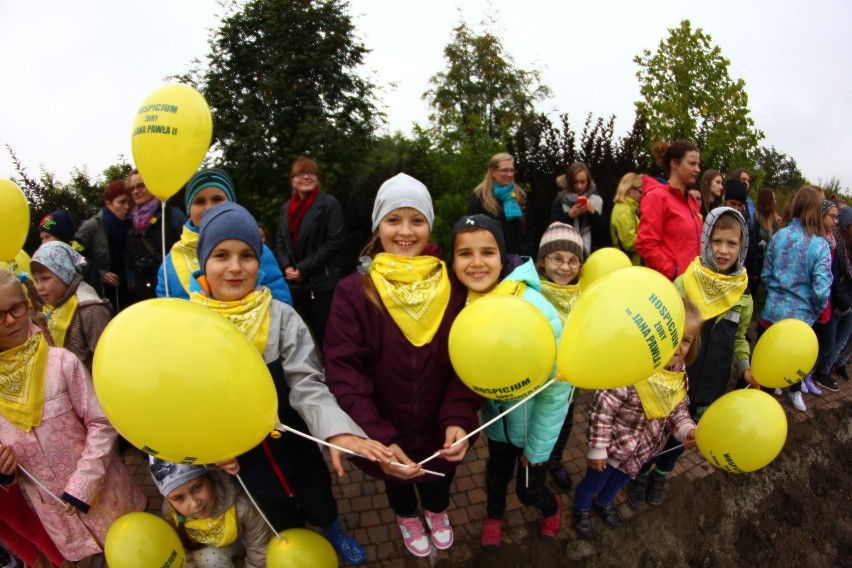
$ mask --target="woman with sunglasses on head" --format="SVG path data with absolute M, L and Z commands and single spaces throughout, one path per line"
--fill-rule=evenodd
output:
M 532 226 L 526 217 L 526 192 L 514 182 L 515 170 L 514 156 L 507 153 L 498 153 L 491 158 L 483 181 L 474 189 L 468 204 L 467 215 L 483 214 L 500 222 L 505 232 L 507 253 L 531 257 L 535 255 L 537 243 Z
M 341 207 L 337 199 L 321 190 L 319 166 L 313 159 L 302 156 L 296 159 L 291 168 L 290 180 L 293 196 L 283 204 L 279 217 L 279 224 L 276 242 L 278 260 L 291 291 L 294 308 L 313 331 L 317 345 L 322 347 L 333 294 L 336 285 L 343 275 L 341 254 L 345 239 L 344 221 Z

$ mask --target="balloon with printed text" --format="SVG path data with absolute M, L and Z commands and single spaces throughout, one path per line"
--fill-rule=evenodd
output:
M 143 301 L 123 310 L 107 325 L 96 347 L 93 363 L 93 377 L 95 392 L 106 416 L 122 436 L 139 449 L 164 460 L 183 463 L 208 464 L 233 458 L 255 447 L 273 430 L 278 421 L 276 390 L 268 369 L 254 345 L 226 318 L 211 309 L 187 300 L 162 298 Z
M 667 364 L 678 348 L 683 331 L 685 316 L 683 300 L 674 285 L 659 273 L 648 268 L 632 266 L 611 271 L 598 278 L 595 283 L 582 293 L 567 318 L 558 350 L 557 363 L 560 377 L 579 388 L 608 389 L 631 385 L 647 378 Z
M 124 515 L 115 521 L 109 529 L 105 538 L 104 551 L 107 563 L 110 568 L 148 568 L 153 567 L 184 568 L 186 564 L 184 548 L 175 530 L 164 520 L 152 514 L 143 512 L 135 512 Z
M 633 266 L 630 258 L 622 251 L 613 247 L 605 247 L 595 251 L 587 258 L 582 267 L 581 275 L 578 284 L 581 291 L 587 290 L 590 285 L 604 275 L 617 269 L 626 268 Z
M 552 373 L 556 352 L 556 342 L 554 333 L 546 317 L 532 304 L 520 298 L 506 294 L 493 293 L 476 300 L 461 311 L 452 325 L 449 336 L 449 356 L 454 369 L 461 380 L 472 390 L 483 397 L 499 400 L 517 399 L 530 394 L 541 386 Z
M 772 462 L 782 449 L 786 440 L 788 424 L 785 412 L 779 403 L 768 393 L 753 389 L 740 389 L 725 394 L 708 407 L 697 424 L 696 445 L 708 462 L 720 469 L 733 473 L 740 473 L 756 471 Z
M 212 137 L 212 119 L 208 103 L 197 90 L 185 84 L 170 84 L 157 89 L 144 100 L 137 109 L 132 128 L 131 144 L 134 161 L 141 177 L 151 194 L 163 200 L 177 193 L 195 172 L 203 160 L 210 146 Z
M 285 530 L 279 533 L 278 537 L 272 539 L 267 547 L 266 564 L 267 568 L 336 568 L 338 564 L 337 554 L 329 541 L 315 532 L 305 529 L 295 528 Z
M 9 179 L 0 179 L 0 261 L 12 263 L 24 244 L 29 230 L 30 216 L 30 210 L 25 196 L 20 187 Z
M 819 349 L 818 340 L 812 328 L 803 321 L 795 319 L 785 319 L 772 324 L 762 335 L 755 346 L 751 360 L 753 378 L 763 387 L 772 388 L 786 388 L 799 382 L 812 370 L 817 360 Z

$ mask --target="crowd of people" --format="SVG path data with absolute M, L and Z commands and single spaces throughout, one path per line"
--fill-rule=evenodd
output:
M 573 162 L 561 178 L 549 225 L 537 241 L 527 221 L 525 190 L 515 181 L 515 159 L 508 153 L 495 154 L 470 199 L 468 214 L 454 223 L 449 251 L 443 251 L 429 239 L 436 215 L 428 187 L 402 172 L 378 187 L 371 219 L 372 237 L 361 253 L 357 270 L 347 276 L 341 252 L 345 231 L 341 205 L 322 188 L 319 165 L 300 156 L 290 168 L 290 198 L 283 204 L 275 237 L 237 202 L 237 189 L 227 172 L 216 168 L 199 170 L 186 185 L 184 210 L 164 205 L 148 191 L 138 170 L 108 185 L 102 210 L 77 228 L 66 211 L 52 212 L 38 224 L 42 244 L 34 254 L 0 271 L 0 501 L 0 540 L 29 566 L 64 566 L 102 553 L 107 530 L 124 513 L 145 510 L 145 498 L 121 462 L 118 433 L 105 416 L 94 393 L 91 374 L 94 351 L 111 317 L 136 302 L 155 297 L 183 298 L 219 312 L 249 338 L 272 375 L 282 424 L 358 454 L 351 462 L 382 484 L 407 551 L 420 558 L 451 547 L 455 538 L 449 516 L 454 473 L 475 440 L 479 425 L 500 416 L 517 401 L 483 399 L 461 382 L 450 363 L 448 337 L 455 318 L 468 305 L 490 294 L 513 295 L 533 305 L 549 322 L 557 342 L 582 291 L 578 284 L 585 262 L 607 235 L 632 261 L 666 275 L 683 297 L 686 320 L 679 346 L 664 368 L 634 386 L 595 391 L 588 424 L 587 471 L 576 487 L 562 461 L 572 429 L 576 388 L 561 379 L 484 429 L 488 453 L 484 483 L 488 499 L 480 536 L 483 549 L 500 549 L 508 486 L 514 476 L 519 501 L 540 511 L 539 537 L 552 541 L 562 532 L 565 502 L 546 482 L 572 494 L 571 526 L 581 538 L 595 538 L 593 512 L 611 529 L 624 525 L 614 501 L 621 490 L 635 509 L 664 502 L 666 479 L 685 448 L 694 447 L 696 424 L 709 406 L 731 388 L 760 388 L 751 373 L 748 327 L 754 318 L 758 337 L 774 322 L 793 317 L 815 327 L 820 355 L 813 371 L 784 395 L 798 411 L 807 409 L 803 395 L 839 390 L 832 373 L 845 380 L 852 332 L 852 209 L 810 185 L 800 188 L 781 217 L 771 188 L 763 188 L 752 202 L 748 171 L 700 173 L 700 149 L 685 140 L 656 144 L 653 154 L 665 177 L 626 173 L 619 182 L 609 216 L 587 165 Z M 329 469 L 317 445 L 298 436 L 269 436 L 254 448 L 232 459 L 203 467 L 150 459 L 150 475 L 164 498 L 163 511 L 195 566 L 265 566 L 265 549 L 274 532 L 307 525 L 317 527 L 347 564 L 367 562 L 365 550 L 340 522 Z M 340 451 L 331 450 L 332 470 L 344 476 Z M 249 495 L 234 480 L 239 473 Z

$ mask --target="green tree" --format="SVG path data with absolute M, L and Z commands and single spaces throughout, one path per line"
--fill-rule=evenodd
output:
M 550 89 L 541 83 L 541 72 L 536 69 L 526 70 L 518 68 L 510 54 L 506 52 L 499 35 L 484 29 L 476 32 L 464 20 L 454 28 L 451 41 L 443 48 L 447 69 L 437 73 L 428 80 L 431 86 L 423 95 L 431 110 L 430 121 L 442 139 L 452 147 L 465 143 L 477 143 L 483 139 L 505 144 L 514 130 L 524 117 L 532 113 L 534 102 L 550 97 Z
M 234 179 L 240 201 L 264 221 L 274 221 L 282 203 L 289 195 L 289 168 L 294 158 L 302 154 L 311 156 L 321 164 L 325 186 L 333 191 L 343 184 L 351 184 L 358 175 L 376 129 L 383 117 L 375 105 L 376 87 L 356 72 L 368 50 L 355 35 L 352 19 L 346 12 L 347 2 L 340 0 L 251 0 L 244 2 L 227 0 L 220 28 L 211 32 L 206 68 L 197 67 L 179 79 L 200 88 L 213 112 L 216 162 L 227 170 Z
M 641 114 L 647 118 L 645 146 L 649 149 L 655 140 L 687 139 L 696 142 L 701 151 L 704 167 L 729 170 L 736 166 L 753 165 L 757 154 L 757 145 L 765 134 L 756 128 L 748 107 L 748 97 L 743 79 L 731 79 L 728 70 L 730 61 L 723 56 L 720 47 L 712 44 L 712 38 L 700 28 L 693 30 L 689 20 L 683 20 L 678 28 L 669 29 L 669 36 L 661 41 L 656 52 L 645 50 L 633 60 L 640 68 L 636 75 L 639 81 L 642 100 L 635 103 L 637 115 Z
M 794 190 L 805 184 L 805 180 L 795 160 L 783 153 L 778 152 L 773 145 L 771 148 L 761 147 L 757 162 L 757 169 L 763 174 L 762 185 L 778 189 L 780 188 Z

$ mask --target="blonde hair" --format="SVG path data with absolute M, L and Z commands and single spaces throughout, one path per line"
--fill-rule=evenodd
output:
M 496 154 L 489 159 L 488 169 L 481 183 L 474 188 L 473 192 L 482 204 L 483 208 L 491 215 L 499 215 L 500 205 L 493 192 L 493 180 L 492 171 L 498 169 L 500 162 L 512 161 L 514 165 L 514 156 L 504 152 Z M 526 197 L 524 190 L 518 185 L 513 182 L 515 192 L 519 202 Z
M 636 188 L 641 190 L 642 184 L 642 176 L 633 172 L 629 172 L 622 177 L 617 188 L 613 203 L 624 203 L 627 197 L 627 192 L 632 188 Z

